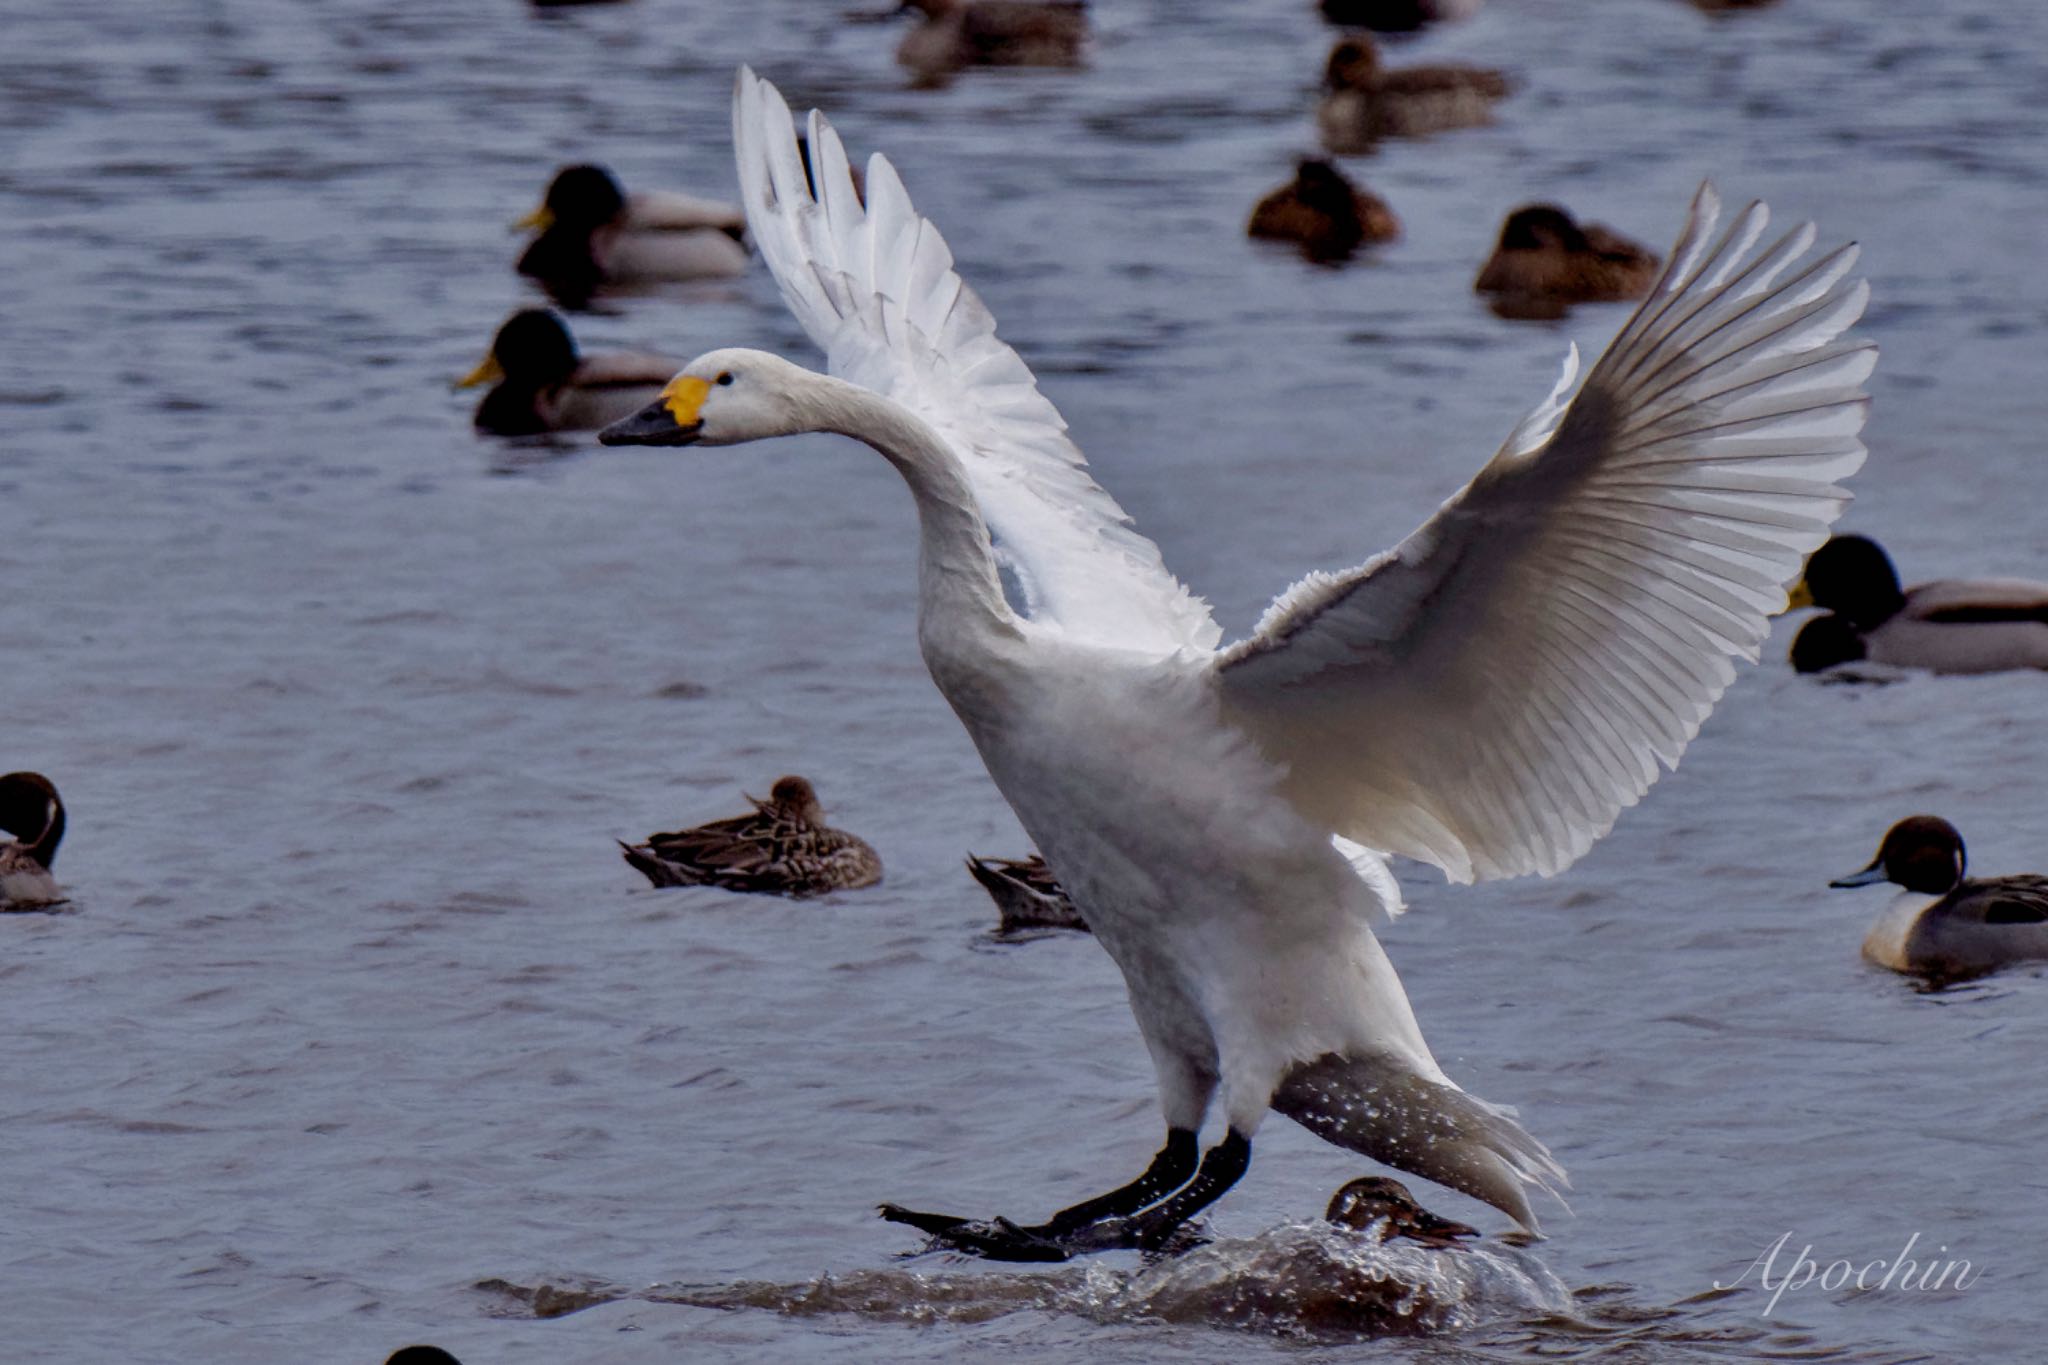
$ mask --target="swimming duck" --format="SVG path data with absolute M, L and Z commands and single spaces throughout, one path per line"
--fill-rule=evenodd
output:
M 974 65 L 1072 67 L 1081 65 L 1089 28 L 1085 0 L 904 0 L 902 11 L 921 11 L 925 19 L 900 44 L 896 58 L 922 84 L 938 84 L 961 68 Z
M 1657 254 L 1598 224 L 1578 224 L 1559 206 L 1542 204 L 1519 207 L 1506 218 L 1495 250 L 1475 280 L 1475 291 L 1495 295 L 1494 310 L 1504 316 L 1523 318 L 1555 318 L 1573 303 L 1633 300 L 1643 297 L 1656 279 L 1661 263 Z
M 1006 933 L 1024 929 L 1055 928 L 1089 931 L 1076 906 L 1047 867 L 1043 857 L 1035 853 L 1024 859 L 985 859 L 970 854 L 967 859 L 968 870 L 988 892 L 1000 911 L 999 932 Z
M 798 775 L 778 778 L 766 802 L 748 796 L 755 812 L 672 833 L 657 833 L 640 845 L 621 844 L 625 858 L 657 887 L 715 885 L 729 890 L 803 896 L 871 886 L 882 880 L 882 866 L 876 852 L 859 837 L 825 826 L 823 812 L 811 783 Z
M 1380 1241 L 1402 1236 L 1434 1247 L 1452 1247 L 1460 1237 L 1478 1238 L 1481 1234 L 1472 1227 L 1436 1215 L 1421 1206 L 1403 1183 L 1388 1177 L 1361 1177 L 1344 1184 L 1332 1197 L 1324 1215 L 1327 1221 L 1363 1232 L 1378 1224 Z
M 1325 263 L 1341 262 L 1361 245 L 1392 240 L 1400 235 L 1400 224 L 1386 204 L 1377 197 L 1352 185 L 1328 160 L 1309 158 L 1299 161 L 1295 180 L 1263 197 L 1256 206 L 1246 228 L 1250 237 L 1296 242 L 1310 260 Z
M 402 1348 L 388 1357 L 385 1365 L 462 1365 L 455 1356 L 441 1348 L 429 1345 L 414 1345 Z
M 1936 580 L 1902 590 L 1892 560 L 1876 542 L 1859 535 L 1837 535 L 1825 543 L 1809 559 L 1801 579 L 1790 591 L 1787 610 L 1818 606 L 1831 612 L 1807 623 L 1795 637 L 1790 658 L 1797 672 L 1811 673 L 1855 660 L 1959 675 L 2029 668 L 2048 669 L 2048 583 L 2016 579 Z
M 66 813 L 53 783 L 39 773 L 20 771 L 0 776 L 0 829 L 17 836 L 17 841 L 0 841 L 0 911 L 44 909 L 65 902 L 65 896 L 49 871 L 66 829 Z
M 1481 0 L 1320 0 L 1319 10 L 1328 22 L 1343 27 L 1369 29 L 1382 32 L 1413 32 L 1434 23 L 1470 18 L 1480 8 Z
M 1863 941 L 1862 955 L 1872 963 L 1903 973 L 1952 980 L 1979 975 L 2019 961 L 2048 960 L 2048 877 L 2031 874 L 1965 880 L 1966 856 L 1962 837 L 1946 820 L 1930 815 L 1916 815 L 1897 822 L 1887 833 L 1874 861 L 1862 871 L 1829 883 L 1834 888 L 1854 888 L 1887 881 L 1903 888 Z
M 515 225 L 538 231 L 517 262 L 518 273 L 537 279 L 552 295 L 570 306 L 580 306 L 605 286 L 631 287 L 663 282 L 737 276 L 748 264 L 743 212 L 734 205 L 668 191 L 626 193 L 608 169 L 585 163 L 560 169 L 549 185 L 542 205 Z
M 487 357 L 455 386 L 463 389 L 494 383 L 475 411 L 474 424 L 480 430 L 503 436 L 524 436 L 556 431 L 594 430 L 645 406 L 680 368 L 682 363 L 653 353 L 620 351 L 581 356 L 564 321 L 550 310 L 526 309 L 514 314 L 499 328 Z
M 1381 65 L 1377 44 L 1368 35 L 1356 34 L 1338 40 L 1329 54 L 1325 71 L 1325 94 L 1316 116 L 1322 143 L 1333 152 L 1343 154 L 1368 152 L 1380 138 L 1419 136 L 1435 132 L 1483 125 L 1491 121 L 1491 104 L 1509 93 L 1507 78 L 1497 70 L 1456 66 L 1414 67 L 1390 70 Z

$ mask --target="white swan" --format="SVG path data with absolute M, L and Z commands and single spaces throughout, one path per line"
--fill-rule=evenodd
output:
M 812 113 L 813 197 L 780 94 L 742 70 L 733 114 L 749 225 L 790 306 L 827 354 L 832 378 L 751 349 L 715 350 L 688 365 L 653 406 L 603 432 L 607 444 L 725 444 L 814 430 L 844 433 L 879 450 L 909 484 L 921 523 L 919 642 L 930 672 L 977 745 L 993 778 L 1120 968 L 1159 1077 L 1168 1143 L 1138 1180 L 1031 1227 L 887 1210 L 956 1246 L 1003 1258 L 1055 1259 L 1104 1246 L 1153 1246 L 1238 1179 L 1269 1106 L 1334 1142 L 1489 1201 L 1533 1230 L 1526 1188 L 1562 1180 L 1562 1168 L 1505 1113 L 1465 1094 L 1437 1067 L 1371 924 L 1387 907 L 1385 866 L 1361 851 L 1378 883 L 1356 874 L 1331 835 L 1437 864 L 1453 881 L 1561 871 L 1677 760 L 1744 656 L 1753 659 L 1789 582 L 1847 501 L 1836 481 L 1858 469 L 1871 346 L 1836 340 L 1862 312 L 1867 286 L 1848 279 L 1853 245 L 1794 267 L 1814 240 L 1810 225 L 1756 251 L 1767 213 L 1753 204 L 1710 244 L 1718 203 L 1703 187 L 1664 277 L 1567 404 L 1575 366 L 1470 484 L 1396 549 L 1340 574 L 1313 573 L 1278 599 L 1249 638 L 1218 651 L 1219 629 L 1088 473 L 1061 422 L 881 156 L 870 160 L 862 208 L 839 137 Z M 1219 1089 L 1228 1133 L 1196 1166 L 1196 1135 Z M 997 564 L 1014 574 L 1022 609 L 1007 601 Z

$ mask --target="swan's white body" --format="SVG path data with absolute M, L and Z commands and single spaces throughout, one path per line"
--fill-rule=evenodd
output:
M 1524 1186 L 1562 1180 L 1562 1168 L 1503 1113 L 1463 1095 L 1436 1065 L 1372 926 L 1399 904 L 1378 848 L 1434 862 L 1455 880 L 1561 870 L 1598 837 L 1680 752 L 1732 677 L 1731 655 L 1754 657 L 1772 610 L 1847 499 L 1835 481 L 1858 468 L 1868 347 L 1831 344 L 1862 310 L 1847 247 L 1774 284 L 1813 239 L 1810 227 L 1753 254 L 1765 215 L 1754 205 L 1711 247 L 1714 201 L 1704 190 L 1666 277 L 1567 409 L 1567 377 L 1473 482 L 1395 551 L 1340 575 L 1315 574 L 1281 597 L 1249 639 L 1219 652 L 1217 627 L 1088 473 L 1057 417 L 881 156 L 869 162 L 866 207 L 854 196 L 840 139 L 811 115 L 812 197 L 780 94 L 742 71 L 733 114 L 745 206 L 754 237 L 798 318 L 827 351 L 833 379 L 752 350 L 716 351 L 693 362 L 644 420 L 714 444 L 817 429 L 870 443 L 904 474 L 921 516 L 919 644 L 929 667 L 1021 821 L 1120 968 L 1158 1073 L 1169 1128 L 1198 1128 L 1218 1090 L 1230 1128 L 1248 1137 L 1270 1104 L 1332 1140 L 1482 1197 L 1533 1226 Z M 1021 610 L 1005 599 L 997 558 L 1021 589 Z

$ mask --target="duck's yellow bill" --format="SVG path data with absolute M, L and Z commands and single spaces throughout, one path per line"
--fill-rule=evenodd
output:
M 514 229 L 541 232 L 547 231 L 555 222 L 554 214 L 544 204 L 511 224 Z
M 689 376 L 678 376 L 670 381 L 662 390 L 660 402 L 673 417 L 678 427 L 690 427 L 700 421 L 700 410 L 709 390 L 708 382 L 700 378 Z
M 455 389 L 469 389 L 483 384 L 501 382 L 504 378 L 504 373 L 498 360 L 494 354 L 487 357 L 474 369 L 454 384 Z

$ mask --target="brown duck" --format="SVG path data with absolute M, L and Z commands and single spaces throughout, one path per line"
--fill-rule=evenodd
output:
M 65 897 L 49 870 L 67 827 L 64 806 L 53 784 L 39 773 L 21 771 L 0 776 L 0 829 L 17 836 L 15 840 L 0 841 L 0 911 L 41 910 L 64 903 Z
M 1492 104 L 1509 93 L 1508 79 L 1498 70 L 1457 66 L 1429 66 L 1388 69 L 1381 64 L 1377 44 L 1365 33 L 1340 38 L 1331 51 L 1325 67 L 1325 94 L 1316 115 L 1323 146 L 1338 154 L 1368 152 L 1381 138 L 1412 137 L 1490 123 Z
M 767 801 L 749 797 L 754 812 L 671 833 L 656 833 L 641 845 L 620 844 L 626 860 L 658 887 L 713 885 L 730 890 L 802 897 L 874 885 L 882 879 L 882 865 L 874 849 L 858 837 L 825 825 L 823 812 L 811 783 L 800 775 L 778 778 Z
M 1506 218 L 1496 247 L 1475 281 L 1475 291 L 1495 295 L 1494 310 L 1509 317 L 1555 318 L 1572 304 L 1632 300 L 1645 296 L 1654 282 L 1661 265 L 1658 255 L 1599 224 L 1578 224 L 1558 205 L 1543 204 L 1520 207 Z
M 1073 929 L 1088 933 L 1088 927 L 1077 908 L 1049 869 L 1042 856 L 1035 853 L 1024 859 L 986 859 L 970 854 L 967 859 L 968 870 L 988 892 L 999 910 L 999 933 L 1041 928 Z
M 1299 161 L 1294 181 L 1266 195 L 1255 207 L 1246 229 L 1250 237 L 1295 242 L 1310 260 L 1327 263 L 1343 261 L 1361 245 L 1392 240 L 1400 235 L 1400 223 L 1383 201 L 1351 184 L 1327 159 L 1311 158 Z
M 1478 1238 L 1479 1230 L 1434 1214 L 1420 1206 L 1403 1183 L 1387 1177 L 1362 1177 L 1348 1182 L 1333 1194 L 1325 1214 L 1326 1221 L 1364 1232 L 1378 1226 L 1380 1241 L 1403 1237 L 1434 1247 L 1445 1248 L 1453 1246 L 1458 1238 Z
M 969 65 L 1071 67 L 1081 65 L 1090 28 L 1084 0 L 904 0 L 902 10 L 922 12 L 925 20 L 904 39 L 897 52 L 898 61 L 922 84 L 936 84 Z

